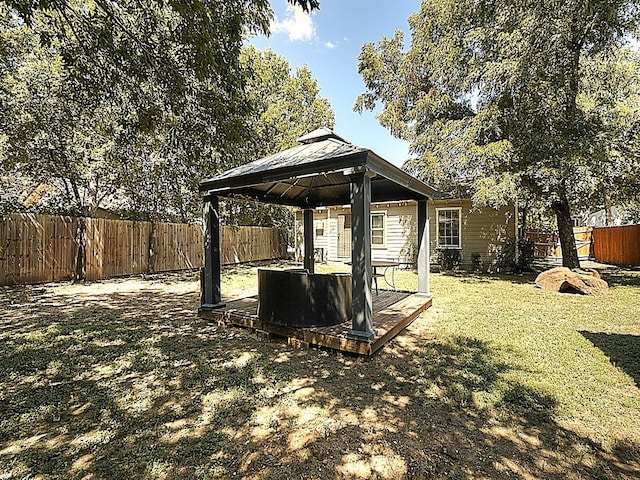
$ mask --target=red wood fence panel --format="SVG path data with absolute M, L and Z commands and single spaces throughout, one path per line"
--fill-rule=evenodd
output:
M 557 232 L 541 231 L 532 230 L 526 232 L 526 237 L 530 240 L 534 242 L 534 256 L 537 258 L 551 257 L 562 258 L 562 251 L 560 244 L 559 237 Z M 573 229 L 578 255 L 581 258 L 589 258 L 592 240 L 592 227 L 574 227 Z
M 628 226 L 598 227 L 593 229 L 593 254 L 595 259 L 600 262 L 621 265 L 640 266 L 640 225 L 626 225 Z

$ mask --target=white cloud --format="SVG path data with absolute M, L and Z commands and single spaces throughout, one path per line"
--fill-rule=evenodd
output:
M 324 44 L 324 46 L 327 48 L 332 49 L 337 47 L 337 43 L 334 43 L 330 41 L 329 41 Z
M 313 39 L 315 35 L 315 26 L 310 15 L 304 12 L 300 6 L 288 6 L 286 12 L 286 18 L 280 22 L 277 18 L 271 23 L 271 33 L 286 33 L 291 41 L 309 41 Z

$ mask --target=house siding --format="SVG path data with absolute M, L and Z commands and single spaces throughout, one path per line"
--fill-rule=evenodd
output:
M 465 199 L 453 199 L 451 200 L 438 200 L 429 202 L 430 232 L 430 247 L 432 263 L 437 263 L 438 255 L 440 251 L 437 241 L 437 220 L 436 213 L 437 209 L 443 209 L 461 207 L 462 211 L 461 220 L 461 238 L 460 261 L 462 269 L 472 269 L 472 257 L 475 252 L 480 255 L 482 268 L 486 270 L 492 270 L 495 266 L 498 255 L 508 237 L 516 237 L 516 214 L 514 205 L 504 206 L 498 209 L 488 207 L 477 207 L 473 208 L 471 200 Z
M 415 221 L 417 210 L 416 202 L 399 202 L 401 203 L 375 204 L 371 206 L 371 213 L 385 213 L 384 236 L 384 246 L 372 246 L 372 259 L 391 259 L 406 263 L 414 263 L 416 255 L 416 232 Z M 334 260 L 349 260 L 349 258 L 340 258 L 338 252 L 338 241 L 339 215 L 345 215 L 350 214 L 350 207 L 329 207 L 328 208 L 314 211 L 314 249 L 323 249 L 325 259 Z M 302 211 L 296 211 L 296 257 L 301 259 L 303 242 L 302 219 Z M 321 235 L 317 235 L 320 226 L 324 227 Z
M 396 260 L 403 263 L 415 263 L 417 256 L 416 224 L 417 206 L 416 202 L 403 202 L 399 204 L 386 204 L 372 205 L 371 212 L 373 213 L 380 212 L 385 213 L 385 245 L 381 247 L 376 247 L 372 246 L 372 258 L 377 259 L 383 259 Z
M 516 235 L 516 222 L 515 207 L 505 206 L 499 209 L 484 207 L 473 208 L 471 200 L 463 199 L 429 201 L 429 219 L 431 264 L 437 263 L 439 250 L 437 242 L 436 209 L 445 208 L 461 208 L 461 244 L 460 253 L 461 269 L 472 269 L 472 257 L 475 252 L 480 255 L 482 268 L 490 271 L 495 266 L 497 255 L 506 239 Z M 397 260 L 403 263 L 414 264 L 417 259 L 417 237 L 416 228 L 417 202 L 408 201 L 396 203 L 372 204 L 371 213 L 385 213 L 385 244 L 380 247 L 372 246 L 372 258 Z M 338 257 L 338 215 L 351 213 L 349 207 L 328 207 L 314 212 L 314 248 L 323 250 L 325 260 L 350 260 Z M 302 224 L 302 211 L 297 211 L 296 216 L 296 257 L 301 259 L 303 239 Z M 321 231 L 323 235 L 315 235 Z

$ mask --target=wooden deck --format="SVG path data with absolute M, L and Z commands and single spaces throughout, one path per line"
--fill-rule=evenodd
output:
M 432 297 L 402 292 L 380 290 L 379 295 L 373 294 L 373 326 L 376 331 L 375 337 L 370 340 L 364 340 L 351 338 L 347 335 L 351 328 L 351 322 L 346 322 L 338 325 L 327 327 L 294 328 L 277 325 L 261 321 L 257 316 L 258 296 L 243 298 L 227 302 L 225 307 L 211 311 L 203 310 L 199 312 L 200 317 L 215 322 L 251 328 L 286 337 L 313 345 L 365 355 L 372 355 L 389 341 L 397 335 L 419 315 L 431 306 Z

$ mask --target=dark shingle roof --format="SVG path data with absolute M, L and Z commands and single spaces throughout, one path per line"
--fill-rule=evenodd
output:
M 436 193 L 434 189 L 393 165 L 366 148 L 355 146 L 325 127 L 299 138 L 304 143 L 267 157 L 230 169 L 200 183 L 200 191 L 204 194 L 224 196 L 239 195 L 250 197 L 266 203 L 277 203 L 304 207 L 350 204 L 350 174 L 367 172 L 372 175 L 372 202 L 431 198 Z

